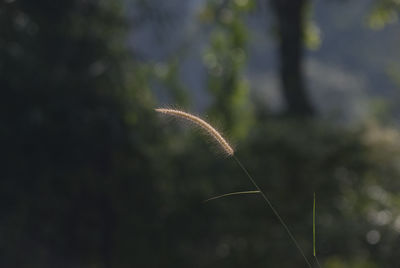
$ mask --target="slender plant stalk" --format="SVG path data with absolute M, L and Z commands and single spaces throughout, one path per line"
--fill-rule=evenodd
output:
M 247 176 L 251 182 L 260 193 L 279 221 L 286 231 L 288 235 L 291 239 L 301 254 L 307 264 L 310 268 L 312 268 L 312 266 L 308 259 L 306 257 L 302 249 L 295 238 L 290 230 L 280 215 L 265 194 L 252 177 L 247 170 L 235 155 L 232 156 Z
M 200 118 L 189 113 L 184 112 L 179 110 L 163 108 L 159 108 L 154 111 L 164 114 L 168 115 L 173 116 L 187 120 L 202 128 L 212 137 L 217 141 L 228 156 L 232 156 L 247 176 L 251 182 L 255 187 L 257 191 L 252 191 L 255 192 L 260 193 L 279 221 L 286 231 L 290 238 L 293 242 L 301 254 L 308 266 L 312 268 L 312 267 L 309 261 L 306 257 L 302 249 L 293 235 L 286 224 L 270 201 L 265 194 L 242 164 L 234 154 L 234 150 L 230 145 L 214 127 Z M 227 194 L 209 199 L 208 200 L 216 199 L 221 197 L 236 194 L 235 193 Z
M 257 190 L 253 191 L 255 190 L 251 191 L 244 191 L 228 193 L 220 195 L 207 199 L 203 201 L 204 203 L 212 200 L 218 199 L 223 197 L 235 195 L 250 194 L 257 194 L 261 192 Z

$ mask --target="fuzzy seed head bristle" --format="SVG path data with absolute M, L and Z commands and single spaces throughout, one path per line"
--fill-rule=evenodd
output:
M 230 145 L 217 130 L 208 123 L 202 119 L 196 116 L 179 110 L 163 108 L 158 108 L 154 110 L 160 113 L 169 115 L 184 119 L 189 121 L 193 123 L 201 128 L 207 132 L 211 137 L 217 141 L 217 142 L 228 156 L 232 156 L 234 154 L 234 150 L 233 149 Z

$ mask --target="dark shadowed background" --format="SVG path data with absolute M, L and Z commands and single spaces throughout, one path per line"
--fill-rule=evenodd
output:
M 203 203 L 205 199 L 229 192 L 255 190 L 233 158 L 224 157 L 207 137 L 189 125 L 158 116 L 153 109 L 160 106 L 176 107 L 201 115 L 214 124 L 234 143 L 237 155 L 274 204 L 313 264 L 313 194 L 317 201 L 316 228 L 316 252 L 323 268 L 363 268 L 400 267 L 400 105 L 400 25 L 398 21 L 400 2 L 396 0 L 169 0 L 0 0 L 0 267 L 76 268 L 143 267 L 307 267 L 306 263 L 264 200 L 257 194 L 231 196 Z

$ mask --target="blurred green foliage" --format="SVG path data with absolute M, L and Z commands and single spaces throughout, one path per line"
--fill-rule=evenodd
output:
M 398 19 L 398 13 L 400 9 L 400 2 L 396 0 L 379 0 L 381 1 L 376 1 L 371 13 L 367 18 L 367 22 L 369 27 L 373 29 L 378 30 L 384 28 L 386 25 L 391 24 L 397 21 Z
M 312 3 L 308 3 L 308 5 L 305 11 L 306 13 L 306 17 L 304 33 L 304 42 L 306 47 L 311 50 L 317 50 L 320 48 L 321 44 L 321 32 L 318 26 L 313 17 L 314 9 L 312 5 Z
M 126 30 L 122 1 L 41 1 L 17 0 L 0 2 L 0 140 L 2 148 L 0 190 L 1 201 L 0 232 L 0 267 L 305 267 L 305 263 L 270 210 L 259 196 L 251 195 L 220 199 L 204 204 L 203 200 L 215 195 L 253 189 L 233 160 L 214 155 L 204 137 L 173 122 L 156 118 L 153 111 L 156 101 L 148 87 L 154 79 L 173 88 L 181 88 L 175 64 L 166 72 L 132 59 L 125 46 Z M 209 89 L 214 99 L 209 115 L 242 142 L 237 145 L 237 154 L 273 202 L 308 255 L 312 257 L 312 211 L 313 193 L 317 192 L 317 253 L 324 267 L 398 267 L 400 221 L 399 174 L 400 139 L 398 130 L 372 122 L 351 130 L 314 119 L 295 119 L 271 115 L 265 107 L 255 107 L 253 112 L 249 111 L 248 87 L 243 74 L 246 57 L 247 30 L 243 19 L 252 7 L 252 1 L 227 2 L 221 11 L 209 1 L 203 15 L 212 26 L 209 46 L 203 57 L 209 72 Z M 179 102 L 185 102 L 185 97 L 178 92 L 174 95 Z
M 221 125 L 223 129 L 230 133 L 232 139 L 238 140 L 242 138 L 247 134 L 247 130 L 251 123 L 251 108 L 248 102 L 248 98 L 249 84 L 243 76 L 243 71 L 247 56 L 246 51 L 247 31 L 245 23 L 245 15 L 252 7 L 254 1 L 226 1 L 221 4 L 221 1 L 209 0 L 200 15 L 200 19 L 209 24 L 213 27 L 210 36 L 210 46 L 204 54 L 204 62 L 208 70 L 208 88 L 213 97 L 213 102 L 209 110 L 211 116 Z

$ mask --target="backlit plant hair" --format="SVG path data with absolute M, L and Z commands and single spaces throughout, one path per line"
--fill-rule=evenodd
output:
M 234 150 L 233 149 L 230 145 L 217 130 L 208 123 L 202 119 L 198 117 L 188 113 L 179 110 L 162 108 L 159 108 L 154 110 L 157 111 L 157 112 L 181 118 L 189 121 L 193 123 L 201 128 L 207 132 L 210 136 L 214 138 L 228 156 L 232 156 L 234 154 Z
M 256 191 L 246 191 L 226 194 L 211 198 L 205 200 L 205 202 L 217 199 L 221 197 L 229 196 L 239 194 L 251 194 L 258 193 L 262 196 L 277 218 L 286 231 L 288 235 L 295 245 L 301 254 L 308 266 L 308 267 L 312 268 L 311 264 L 306 257 L 302 249 L 288 227 L 275 208 L 265 194 L 258 185 L 252 177 L 247 170 L 239 160 L 234 154 L 234 151 L 227 141 L 226 141 L 218 131 L 208 123 L 202 119 L 196 116 L 186 112 L 174 109 L 162 108 L 158 108 L 154 111 L 164 114 L 184 119 L 189 121 L 193 123 L 206 131 L 209 135 L 213 137 L 226 153 L 229 156 L 235 159 L 235 160 L 244 172 L 256 189 Z

